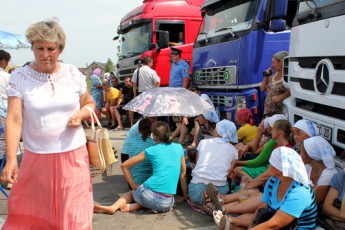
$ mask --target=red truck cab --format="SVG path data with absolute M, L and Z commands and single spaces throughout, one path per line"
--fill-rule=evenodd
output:
M 169 41 L 176 42 L 179 40 L 178 36 L 181 31 L 184 35 L 184 44 L 177 47 L 183 51 L 182 58 L 191 64 L 192 57 L 192 49 L 201 21 L 201 16 L 200 7 L 205 0 L 144 0 L 143 4 L 132 10 L 123 17 L 117 31 L 119 36 L 114 39 L 119 39 L 117 70 L 118 76 L 122 82 L 126 76 L 132 76 L 133 72 L 138 66 L 139 60 L 146 56 L 151 56 L 155 62 L 153 67 L 161 79 L 161 86 L 165 86 L 169 84 L 170 68 L 171 64 L 170 59 L 170 54 Z

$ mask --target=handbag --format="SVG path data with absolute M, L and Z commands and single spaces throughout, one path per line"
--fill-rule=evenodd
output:
M 259 208 L 256 216 L 252 222 L 251 226 L 249 227 L 251 228 L 269 220 L 270 219 L 275 215 L 275 211 L 269 208 Z M 280 229 L 285 230 L 296 230 L 298 226 L 298 225 L 296 218 L 293 222 L 286 226 Z
M 90 113 L 91 117 L 91 126 L 84 126 L 84 129 L 87 141 L 87 147 L 89 156 L 90 164 L 91 176 L 94 177 L 99 175 L 103 173 L 107 167 L 118 161 L 115 157 L 109 137 L 108 130 L 102 127 L 94 111 L 89 106 L 85 106 Z M 94 125 L 96 121 L 96 126 Z

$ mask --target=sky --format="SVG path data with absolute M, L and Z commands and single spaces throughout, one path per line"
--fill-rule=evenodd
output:
M 14 0 L 2 0 L 0 7 L 0 31 L 4 31 L 12 33 L 25 35 L 26 30 L 31 24 L 54 17 L 57 17 L 67 36 L 66 47 L 60 57 L 65 63 L 73 64 L 78 67 L 85 67 L 95 61 L 106 63 L 109 57 L 116 65 L 117 57 L 117 43 L 112 40 L 116 33 L 117 29 L 122 17 L 126 15 L 129 11 L 142 4 L 143 0 L 100 0 L 96 1 L 84 0 Z M 12 62 L 16 65 L 22 65 L 28 61 L 33 60 L 34 57 L 31 49 L 7 49 L 6 51 L 10 52 L 12 57 Z

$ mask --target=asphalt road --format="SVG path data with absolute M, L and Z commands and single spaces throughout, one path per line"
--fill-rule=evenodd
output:
M 93 229 L 99 230 L 127 229 L 125 230 L 138 229 L 151 229 L 158 230 L 162 229 L 166 230 L 171 229 L 218 229 L 214 223 L 212 218 L 204 214 L 196 212 L 189 207 L 183 200 L 182 197 L 177 196 L 175 199 L 176 201 L 176 205 L 172 211 L 161 214 L 154 214 L 150 213 L 145 210 L 141 210 L 129 213 L 123 213 L 119 211 L 113 215 L 99 214 L 94 214 L 93 219 Z M 123 177 L 119 162 L 116 163 L 101 176 L 93 178 L 94 202 L 103 205 L 111 205 L 118 197 L 118 195 L 129 191 L 129 189 Z M 118 156 L 120 155 L 122 146 L 128 130 L 126 129 L 123 131 L 109 131 L 112 143 L 118 152 Z M 0 192 L 0 228 L 7 215 L 7 199 Z

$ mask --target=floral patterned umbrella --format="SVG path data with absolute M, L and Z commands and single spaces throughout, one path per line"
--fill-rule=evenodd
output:
M 145 117 L 158 116 L 188 116 L 190 117 L 198 115 L 208 110 L 212 110 L 213 108 L 207 101 L 202 98 L 197 94 L 184 88 L 161 87 L 158 87 L 147 90 L 132 100 L 124 106 L 124 109 L 134 111 L 144 115 Z
M 30 48 L 31 46 L 23 35 L 14 34 L 6 32 L 0 31 L 0 49 L 13 49 L 26 48 Z

